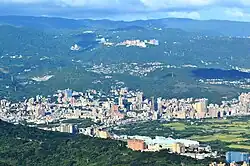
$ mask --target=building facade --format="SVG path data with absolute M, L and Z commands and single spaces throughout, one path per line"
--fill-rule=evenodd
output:
M 128 146 L 127 144 L 128 148 L 129 148 L 135 151 L 142 151 L 146 149 L 145 142 L 143 140 L 131 139 L 133 140 L 128 140 L 127 142 Z

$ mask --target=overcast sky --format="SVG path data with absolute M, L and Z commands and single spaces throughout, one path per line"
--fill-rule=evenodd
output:
M 210 19 L 236 20 L 241 21 L 250 21 L 250 0 L 0 0 L 0 15 L 23 15 L 46 16 L 52 16 L 74 18 L 86 18 L 101 19 L 105 18 L 119 20 L 151 19 L 156 18 L 176 17 L 179 18 L 188 18 L 205 20 Z

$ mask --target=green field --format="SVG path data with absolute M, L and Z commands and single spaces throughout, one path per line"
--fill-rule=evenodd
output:
M 208 130 L 213 129 L 217 129 L 216 134 L 211 134 L 204 136 L 197 136 L 195 135 L 190 137 L 190 139 L 197 140 L 203 142 L 210 142 L 219 140 L 227 144 L 226 146 L 231 149 L 237 149 L 250 150 L 250 144 L 249 146 L 250 140 L 250 120 L 245 119 L 244 121 L 241 121 L 236 118 L 235 119 L 223 120 L 210 120 L 204 121 L 211 123 L 208 125 L 203 125 L 204 129 Z
M 244 141 L 248 141 L 250 139 L 244 138 L 243 139 L 241 135 L 227 134 L 213 134 L 215 135 L 201 136 L 195 136 L 195 135 L 191 137 L 190 138 L 190 139 L 199 141 L 203 142 L 207 142 L 219 140 L 223 142 L 234 143 L 236 143 Z
M 186 126 L 187 127 L 184 123 L 178 123 L 180 122 L 176 123 L 163 124 L 163 126 L 173 128 L 171 129 L 179 130 L 180 131 L 185 130 Z
M 233 117 L 235 118 L 223 119 L 208 119 L 201 121 L 195 120 L 189 121 L 165 122 L 161 123 L 156 121 L 137 124 L 135 125 L 130 125 L 122 126 L 119 130 L 113 131 L 120 134 L 135 135 L 141 135 L 154 137 L 155 136 L 163 136 L 168 137 L 170 136 L 176 138 L 184 138 L 198 141 L 202 143 L 206 143 L 212 146 L 216 150 L 224 152 L 228 150 L 235 150 L 250 151 L 250 117 Z

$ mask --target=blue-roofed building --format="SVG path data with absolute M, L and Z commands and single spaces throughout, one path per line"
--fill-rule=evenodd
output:
M 245 162 L 249 163 L 250 158 L 250 154 L 245 152 L 240 152 L 230 151 L 226 153 L 226 160 L 228 163 L 237 162 Z

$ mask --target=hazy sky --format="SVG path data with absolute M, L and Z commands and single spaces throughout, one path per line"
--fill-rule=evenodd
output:
M 250 21 L 250 0 L 0 0 L 0 15 L 14 15 L 57 16 L 75 18 L 90 18 L 99 19 L 106 18 L 120 20 L 149 19 L 154 18 L 177 17 L 181 18 L 206 19 L 220 19 L 246 21 Z

